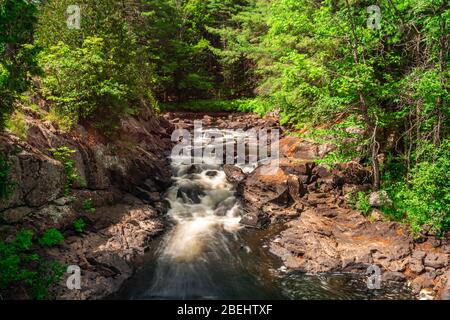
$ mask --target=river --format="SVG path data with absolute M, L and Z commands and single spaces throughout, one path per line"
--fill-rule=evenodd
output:
M 172 156 L 173 185 L 168 191 L 166 197 L 171 206 L 167 214 L 171 222 L 171 226 L 166 234 L 152 243 L 152 248 L 137 264 L 137 272 L 114 298 L 119 299 L 305 299 L 411 299 L 411 295 L 402 286 L 393 286 L 385 287 L 380 290 L 369 290 L 363 276 L 345 274 L 312 275 L 287 273 L 278 260 L 268 252 L 268 241 L 280 230 L 275 227 L 265 230 L 244 229 L 239 223 L 242 212 L 239 201 L 235 196 L 235 189 L 227 180 L 221 164 L 213 160 L 198 165 L 180 164 L 181 156 Z M 255 166 L 241 166 L 244 171 L 250 172 Z M 209 142 L 205 141 L 201 148 L 206 147 Z M 223 131 L 225 136 L 234 133 Z

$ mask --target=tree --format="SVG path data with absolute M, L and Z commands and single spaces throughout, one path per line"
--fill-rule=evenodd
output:
M 37 5 L 35 1 L 21 0 L 0 0 L 0 94 L 1 98 L 0 103 L 0 130 L 4 128 L 5 122 L 12 111 L 13 107 L 13 103 L 17 95 L 27 90 L 30 84 L 30 74 L 38 72 L 35 58 L 37 51 L 35 47 L 31 44 L 33 41 L 33 31 L 36 20 Z

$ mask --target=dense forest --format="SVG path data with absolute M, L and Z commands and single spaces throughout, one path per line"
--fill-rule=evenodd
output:
M 413 232 L 442 235 L 450 229 L 450 134 L 449 61 L 450 8 L 447 0 L 116 0 L 50 0 L 42 1 L 20 0 L 0 0 L 0 128 L 23 138 L 26 129 L 21 108 L 30 107 L 64 131 L 70 131 L 75 124 L 88 122 L 108 134 L 113 133 L 120 119 L 137 113 L 144 108 L 153 108 L 157 113 L 166 108 L 182 108 L 208 111 L 220 109 L 263 114 L 277 110 L 290 134 L 339 146 L 322 161 L 327 165 L 356 159 L 373 171 L 373 190 L 385 190 L 395 204 L 382 210 L 387 218 L 408 224 Z M 6 198 L 14 186 L 8 179 L 8 162 L 0 156 L 0 198 Z M 363 192 L 354 200 L 362 210 L 367 207 L 367 196 Z

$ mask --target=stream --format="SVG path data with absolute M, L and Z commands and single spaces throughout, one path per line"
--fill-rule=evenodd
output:
M 235 196 L 235 189 L 227 180 L 221 164 L 213 159 L 201 164 L 192 165 L 180 163 L 180 156 L 172 156 L 173 184 L 165 196 L 171 207 L 167 214 L 171 222 L 171 226 L 166 234 L 153 242 L 150 250 L 137 264 L 137 271 L 133 277 L 125 283 L 121 290 L 113 299 L 277 299 L 412 299 L 411 295 L 401 286 L 384 287 L 380 290 L 371 290 L 367 288 L 365 276 L 343 274 L 313 275 L 286 273 L 279 260 L 270 254 L 268 248 L 269 241 L 279 232 L 281 227 L 273 227 L 268 230 L 256 230 L 243 228 L 239 223 L 242 212 L 239 201 Z M 247 172 L 253 170 L 255 166 L 243 165 L 242 169 Z M 225 137 L 236 133 L 221 130 Z M 209 141 L 204 141 L 202 148 L 207 147 Z

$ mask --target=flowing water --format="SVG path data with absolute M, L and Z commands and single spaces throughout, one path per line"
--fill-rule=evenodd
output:
M 411 298 L 407 291 L 400 287 L 390 287 L 383 290 L 368 290 L 363 278 L 343 274 L 314 276 L 310 275 L 286 274 L 279 261 L 269 254 L 266 241 L 277 232 L 277 227 L 268 231 L 243 229 L 240 225 L 241 206 L 234 194 L 233 186 L 227 182 L 226 177 L 221 165 L 212 160 L 200 165 L 187 165 L 179 164 L 180 156 L 172 158 L 174 185 L 166 194 L 170 205 L 169 215 L 174 225 L 166 235 L 152 244 L 152 248 L 140 263 L 140 267 L 134 277 L 127 282 L 119 294 L 113 298 L 120 299 L 344 299 Z M 254 166 L 242 166 L 244 171 L 251 171 Z M 231 132 L 224 132 L 225 135 L 235 134 Z

